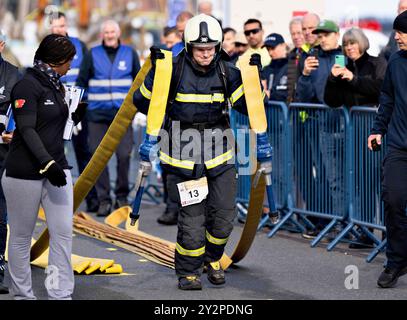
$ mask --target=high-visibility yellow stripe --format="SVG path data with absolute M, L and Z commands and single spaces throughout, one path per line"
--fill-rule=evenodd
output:
M 164 120 L 169 92 L 173 66 L 172 61 L 172 52 L 165 50 L 161 50 L 165 57 L 164 59 L 159 59 L 156 61 L 156 65 L 155 69 L 156 73 L 153 83 L 153 89 L 151 97 L 151 100 L 147 116 L 147 120 L 146 133 L 153 136 L 158 136 Z
M 222 245 L 226 244 L 229 238 L 225 238 L 223 239 L 217 238 L 213 236 L 207 231 L 206 232 L 206 237 L 209 242 L 216 245 Z
M 207 94 L 189 94 L 177 93 L 175 100 L 180 102 L 191 103 L 208 103 L 219 102 L 223 102 L 225 101 L 224 96 L 225 95 L 221 93 Z
M 193 250 L 189 250 L 185 249 L 178 243 L 176 243 L 176 249 L 179 254 L 186 256 L 194 257 L 198 257 L 205 254 L 205 246 L 201 248 Z
M 140 91 L 141 93 L 146 99 L 151 100 L 152 95 L 151 91 L 150 91 L 145 87 L 144 83 L 143 83 L 140 88 Z
M 173 166 L 191 170 L 193 170 L 194 166 L 194 162 L 193 161 L 185 160 L 180 160 L 173 158 L 161 151 L 160 152 L 160 160 L 161 160 L 166 163 Z
M 224 163 L 233 158 L 233 150 L 231 149 L 225 153 L 215 158 L 205 162 L 207 169 L 211 169 L 219 165 Z
M 231 101 L 233 105 L 236 101 L 237 101 L 243 96 L 244 92 L 243 84 L 237 88 L 232 94 L 231 97 Z
M 267 122 L 265 110 L 259 78 L 259 73 L 257 67 L 249 64 L 250 56 L 241 56 L 238 61 L 240 67 L 245 95 L 245 98 L 249 117 L 250 127 L 256 134 L 261 133 L 267 132 Z

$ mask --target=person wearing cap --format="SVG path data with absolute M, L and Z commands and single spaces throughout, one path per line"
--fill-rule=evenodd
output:
M 288 65 L 287 52 L 287 46 L 282 36 L 276 33 L 272 33 L 266 37 L 265 41 L 263 46 L 267 48 L 272 61 L 269 65 L 264 67 L 261 73 L 262 84 L 269 99 L 273 101 L 281 101 L 286 102 L 287 98 L 287 69 Z
M 264 30 L 263 30 L 261 21 L 257 19 L 248 19 L 244 24 L 244 34 L 248 43 L 249 47 L 244 54 L 246 56 L 250 56 L 254 54 L 259 54 L 261 57 L 261 63 L 263 67 L 269 65 L 271 61 L 271 59 L 266 48 L 263 45 Z
M 329 191 L 327 196 L 332 206 L 333 212 L 340 212 L 343 201 L 340 200 L 343 195 L 340 191 L 342 190 L 339 184 L 342 180 L 337 177 L 335 173 L 339 164 L 335 159 L 335 152 L 339 152 L 334 147 L 338 141 L 333 140 L 338 138 L 332 135 L 333 128 L 329 124 L 339 121 L 337 113 L 327 115 L 329 121 L 325 124 L 323 117 L 319 118 L 309 117 L 305 112 L 304 117 L 301 113 L 299 118 L 304 119 L 302 128 L 303 132 L 303 143 L 308 145 L 311 155 L 311 160 L 306 169 L 311 177 L 314 177 L 316 186 L 316 192 L 320 193 Z M 296 101 L 304 103 L 311 103 L 324 104 L 324 92 L 327 79 L 335 62 L 335 56 L 343 53 L 339 44 L 339 27 L 335 22 L 328 20 L 322 20 L 313 32 L 318 38 L 319 45 L 313 48 L 304 62 L 304 67 L 297 83 L 296 94 Z M 307 230 L 301 235 L 305 238 L 313 239 L 323 230 L 327 223 L 326 219 L 315 217 L 310 218 L 315 227 Z M 306 205 L 311 207 L 315 200 L 314 195 L 310 193 L 309 187 L 301 189 Z M 314 134 L 316 126 L 321 128 L 317 136 Z M 312 163 L 320 163 L 321 165 L 313 167 Z
M 178 278 L 178 288 L 182 290 L 202 290 L 200 277 L 205 266 L 208 279 L 213 285 L 221 285 L 225 283 L 225 275 L 219 263 L 233 228 L 233 224 L 236 214 L 236 191 L 237 185 L 234 143 L 228 117 L 229 106 L 242 113 L 248 114 L 240 70 L 229 62 L 229 56 L 221 48 L 223 36 L 219 22 L 211 16 L 201 14 L 190 19 L 187 24 L 184 33 L 185 49 L 173 59 L 172 77 L 166 110 L 166 120 L 164 128 L 168 138 L 162 137 L 159 154 L 163 169 L 168 172 L 167 182 L 170 197 L 180 204 L 175 260 L 175 271 Z M 147 114 L 152 94 L 155 75 L 155 61 L 164 58 L 164 54 L 157 48 L 151 47 L 153 67 L 147 75 L 142 85 L 134 94 L 133 101 L 140 112 Z M 197 191 L 192 194 L 197 198 L 201 194 L 206 195 L 206 199 L 197 199 L 196 203 L 181 203 L 183 183 L 194 184 L 199 181 L 207 191 Z M 149 162 L 152 146 L 158 143 L 153 137 L 147 136 L 139 151 L 141 159 Z M 259 68 L 260 56 L 250 62 Z M 272 150 L 267 145 L 265 149 Z
M 324 92 L 326 81 L 331 71 L 332 66 L 335 64 L 335 56 L 343 53 L 339 44 L 340 33 L 339 35 L 339 26 L 334 22 L 330 20 L 323 20 L 312 33 L 318 36 L 319 46 L 313 48 L 310 52 L 311 53 L 305 60 L 301 75 L 298 80 L 296 94 L 296 101 L 307 103 L 324 103 Z M 312 55 L 313 51 L 317 56 Z
M 388 64 L 380 96 L 380 104 L 368 141 L 368 149 L 373 150 L 372 143 L 375 139 L 378 145 L 382 144 L 384 135 L 387 135 L 386 144 L 387 153 L 382 164 L 382 197 L 384 204 L 385 223 L 387 236 L 387 246 L 386 251 L 387 263 L 377 282 L 378 286 L 382 288 L 389 288 L 395 286 L 399 277 L 407 273 L 407 217 L 406 213 L 407 193 L 407 114 L 406 109 L 407 93 L 406 89 L 407 85 L 407 11 L 403 11 L 394 21 L 393 26 L 395 33 L 395 38 L 400 50 L 392 55 Z

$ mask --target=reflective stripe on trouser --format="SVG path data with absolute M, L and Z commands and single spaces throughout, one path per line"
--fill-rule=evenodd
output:
M 208 178 L 208 183 L 209 195 L 202 203 L 180 208 L 178 220 L 177 248 L 175 254 L 175 268 L 177 276 L 196 275 L 201 274 L 204 261 L 216 261 L 220 259 L 224 251 L 225 246 L 233 228 L 233 222 L 236 212 L 235 208 L 236 190 L 237 181 L 236 176 L 236 169 L 233 167 L 217 176 L 212 178 Z M 168 185 L 174 185 L 186 180 L 174 174 L 168 174 L 167 181 Z M 169 195 L 173 200 L 179 202 L 179 196 L 177 188 L 170 188 Z M 224 185 L 228 185 L 228 193 L 224 189 Z

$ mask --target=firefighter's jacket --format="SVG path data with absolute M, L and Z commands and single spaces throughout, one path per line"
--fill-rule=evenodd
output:
M 227 100 L 229 97 L 232 108 L 247 115 L 247 111 L 240 71 L 232 64 L 223 60 L 224 71 L 225 77 L 221 75 L 220 65 L 222 57 L 221 53 L 216 55 L 208 70 L 204 72 L 184 51 L 173 59 L 173 70 L 169 96 L 166 111 L 166 120 L 162 130 L 159 157 L 164 169 L 187 178 L 196 179 L 204 176 L 215 177 L 235 164 L 235 145 L 227 115 Z M 139 89 L 135 92 L 133 102 L 137 109 L 147 115 L 152 94 L 155 71 L 153 67 L 146 77 L 144 82 Z M 178 64 L 184 65 L 181 73 L 177 68 Z

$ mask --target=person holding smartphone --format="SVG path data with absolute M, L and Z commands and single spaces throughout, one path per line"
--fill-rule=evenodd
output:
M 297 83 L 296 101 L 307 103 L 324 103 L 324 92 L 326 80 L 335 61 L 335 56 L 342 53 L 339 43 L 339 27 L 334 21 L 328 20 L 322 20 L 312 33 L 318 36 L 319 46 L 313 48 L 309 51 Z
M 352 28 L 345 33 L 342 40 L 342 46 L 344 55 L 337 55 L 326 83 L 325 89 L 324 100 L 326 104 L 333 108 L 344 106 L 350 108 L 353 106 L 374 106 L 378 104 L 379 100 L 380 91 L 384 78 L 387 63 L 384 58 L 371 56 L 366 52 L 369 48 L 369 40 L 361 29 L 356 28 Z M 346 57 L 347 63 L 345 62 Z

